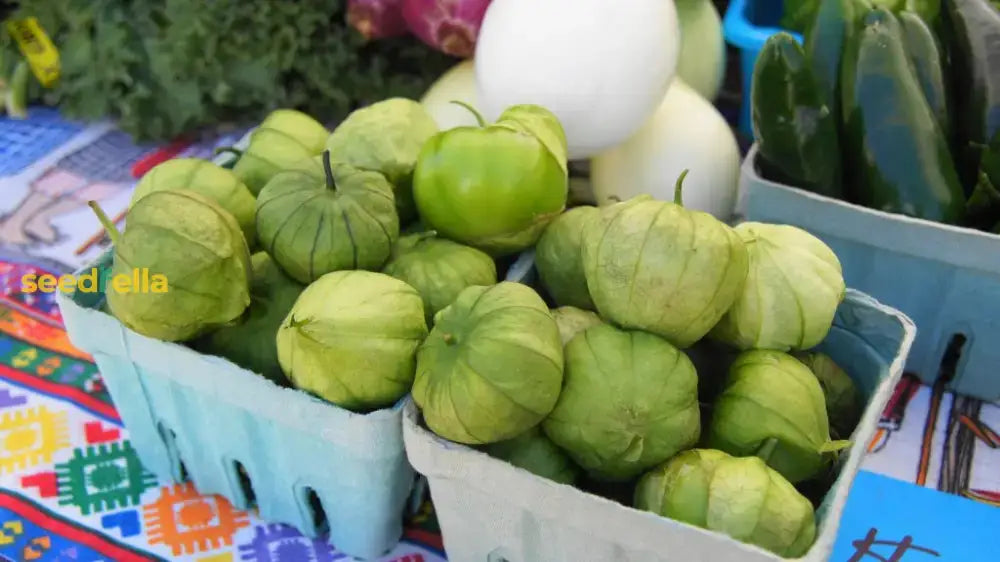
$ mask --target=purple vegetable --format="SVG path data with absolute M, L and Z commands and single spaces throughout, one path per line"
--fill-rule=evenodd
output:
M 474 54 L 475 46 L 482 20 L 491 0 L 403 0 L 403 15 L 411 32 L 429 45 L 449 55 L 468 59 Z
M 403 17 L 401 8 L 402 0 L 349 0 L 347 16 L 348 23 L 358 31 L 367 39 L 373 39 L 395 37 L 405 35 L 408 31 L 407 24 Z

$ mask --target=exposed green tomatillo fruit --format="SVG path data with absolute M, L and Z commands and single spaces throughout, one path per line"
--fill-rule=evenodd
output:
M 309 391 L 334 404 L 355 411 L 364 411 L 392 405 L 408 392 L 413 381 L 416 351 L 427 334 L 421 298 L 416 290 L 403 282 L 383 274 L 365 271 L 337 271 L 322 276 L 303 291 L 277 333 L 278 358 L 282 369 L 297 388 Z
M 132 279 L 135 273 L 164 281 L 166 286 L 134 287 L 123 290 L 114 283 L 106 291 L 107 303 L 112 314 L 129 328 L 142 335 L 166 341 L 185 341 L 238 320 L 250 303 L 249 284 L 251 276 L 250 255 L 243 235 L 235 219 L 211 199 L 187 190 L 155 191 L 136 202 L 126 213 L 126 232 L 120 233 L 96 203 L 89 203 L 113 241 L 114 251 L 111 280 L 120 276 Z
M 425 144 L 416 165 L 413 182 L 414 199 L 422 221 L 430 228 L 451 239 L 471 245 L 498 256 L 516 253 L 535 244 L 547 224 L 563 210 L 567 201 L 568 177 L 564 132 L 557 118 L 539 106 L 522 105 L 508 108 L 496 123 L 488 125 L 476 114 L 480 127 L 459 127 L 438 133 Z
M 326 142 L 326 147 L 330 152 L 332 161 L 346 163 L 358 168 L 381 172 L 394 187 L 396 204 L 402 224 L 408 224 L 416 215 L 412 192 L 412 175 L 421 149 L 428 139 L 439 131 L 435 121 L 420 103 L 406 98 L 391 98 L 354 111 L 337 126 Z
M 746 247 L 734 230 L 708 213 L 684 209 L 681 203 L 681 187 L 686 171 L 677 181 L 674 203 L 658 201 L 645 194 L 601 208 L 601 220 L 592 222 L 584 231 L 582 247 L 583 265 L 589 293 L 601 317 L 625 328 L 643 330 L 659 335 L 681 348 L 688 347 L 703 337 L 719 320 L 739 295 L 747 275 L 748 257 Z
M 695 368 L 685 354 L 662 338 L 645 332 L 620 330 L 606 324 L 597 324 L 574 337 L 565 348 L 565 382 L 556 407 L 543 423 L 545 433 L 596 479 L 612 481 L 629 480 L 696 443 L 700 434 L 700 421 Z
M 257 200 L 257 228 L 260 244 L 290 276 L 303 283 L 310 283 L 328 272 L 350 269 L 380 270 L 390 254 L 392 245 L 400 235 L 391 186 L 383 176 L 377 172 L 361 171 L 344 164 L 332 165 L 326 152 L 321 164 L 315 159 L 302 161 L 292 169 L 278 173 L 261 192 Z
M 409 284 L 419 292 L 424 302 L 424 310 L 428 325 L 432 326 L 435 315 L 453 302 L 465 288 L 476 285 L 487 286 L 497 283 L 496 265 L 490 256 L 477 249 L 437 237 L 435 232 L 427 231 L 403 236 L 394 244 L 391 258 L 383 268 L 383 272 Z
M 256 242 L 255 218 L 256 208 L 256 201 L 253 195 L 234 173 L 209 161 L 193 158 L 175 158 L 161 163 L 145 174 L 136 186 L 129 207 L 133 206 L 138 200 L 155 191 L 185 189 L 198 193 L 216 202 L 236 219 L 249 246 L 253 246 Z
M 535 426 L 551 412 L 559 396 L 563 378 L 563 351 L 558 329 L 542 298 L 525 284 L 501 282 L 490 287 L 476 286 L 464 289 L 455 301 L 436 316 L 434 327 L 418 353 L 417 370 L 412 393 L 428 427 L 437 434 L 450 440 L 467 444 L 485 444 L 511 439 Z
M 756 457 L 737 458 L 715 449 L 693 449 L 681 453 L 643 476 L 636 487 L 634 504 L 637 508 L 710 530 L 721 532 L 741 541 L 759 546 L 783 557 L 797 558 L 805 554 L 814 543 L 816 532 L 815 515 L 811 503 L 782 476 Z

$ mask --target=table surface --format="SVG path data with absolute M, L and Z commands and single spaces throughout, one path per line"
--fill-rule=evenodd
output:
M 304 538 L 291 528 L 262 521 L 252 512 L 237 511 L 219 496 L 202 496 L 190 485 L 159 481 L 141 467 L 93 362 L 69 343 L 52 295 L 19 293 L 19 280 L 25 272 L 65 274 L 99 255 L 107 243 L 85 201 L 98 200 L 110 217 L 123 212 L 137 177 L 162 160 L 179 156 L 209 157 L 216 147 L 234 144 L 243 131 L 170 144 L 137 146 L 107 123 L 86 125 L 65 121 L 50 109 L 33 109 L 27 121 L 0 120 L 0 444 L 0 560 L 190 560 L 198 562 L 323 562 L 348 559 L 325 542 Z M 836 562 L 953 560 L 965 562 L 998 559 L 989 546 L 1000 519 L 1000 437 L 991 428 L 1000 428 L 1000 406 L 948 393 L 905 376 L 885 412 L 851 494 L 831 560 Z M 404 541 L 383 561 L 434 562 L 445 560 L 431 505 L 409 520 Z

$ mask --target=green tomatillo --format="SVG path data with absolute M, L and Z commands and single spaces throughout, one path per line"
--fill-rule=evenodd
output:
M 106 291 L 107 305 L 113 316 L 130 329 L 145 336 L 163 341 L 187 341 L 208 332 L 237 323 L 250 303 L 251 258 L 243 235 L 235 218 L 213 200 L 194 191 L 178 189 L 155 191 L 136 201 L 126 213 L 126 229 L 122 233 L 95 202 L 89 203 L 113 243 L 114 259 L 110 273 L 111 279 L 147 275 L 155 281 L 148 290 L 119 290 L 117 281 Z
M 379 270 L 390 256 L 392 247 L 399 234 L 399 226 L 391 184 L 378 172 L 359 170 L 347 164 L 331 164 L 328 150 L 321 157 L 305 160 L 275 175 L 257 197 L 256 224 L 259 242 L 289 276 L 304 284 L 309 284 L 328 272 L 348 269 Z
M 470 106 L 457 101 L 477 117 L 479 127 L 459 127 L 438 133 L 425 143 L 417 162 L 413 179 L 413 194 L 418 211 L 425 225 L 446 237 L 476 247 L 496 256 L 513 254 L 533 245 L 549 222 L 563 211 L 567 201 L 568 179 L 566 139 L 562 126 L 551 112 L 537 105 L 520 105 L 509 107 L 495 123 L 487 125 L 479 114 Z

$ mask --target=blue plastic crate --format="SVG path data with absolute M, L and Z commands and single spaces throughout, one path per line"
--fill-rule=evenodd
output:
M 731 0 L 723 19 L 723 32 L 726 42 L 740 50 L 740 58 L 742 97 L 738 129 L 749 138 L 753 137 L 750 109 L 750 95 L 753 71 L 759 52 L 769 37 L 781 31 L 787 31 L 778 26 L 783 13 L 783 0 Z M 799 33 L 789 32 L 801 43 L 803 39 Z
M 756 146 L 745 160 L 741 174 L 741 190 L 746 190 L 747 220 L 792 224 L 808 230 L 828 244 L 839 256 L 848 286 L 861 290 L 907 314 L 917 325 L 918 333 L 906 367 L 928 384 L 936 380 L 950 344 L 964 340 L 950 384 L 950 390 L 989 401 L 1000 399 L 1000 235 L 877 211 L 766 180 L 756 172 Z

